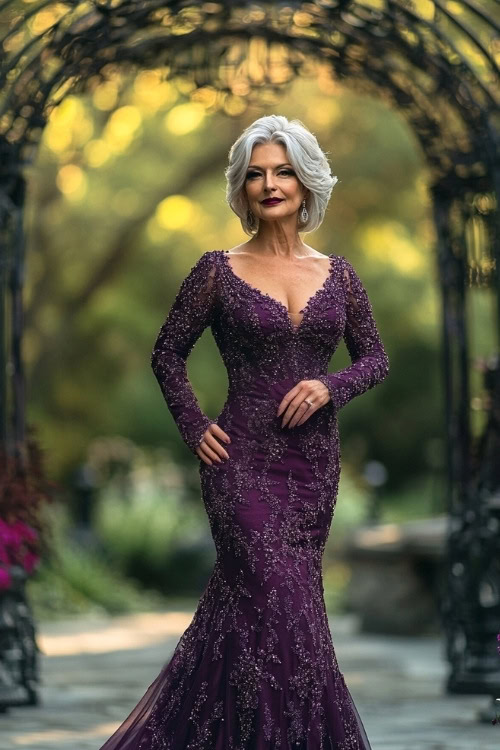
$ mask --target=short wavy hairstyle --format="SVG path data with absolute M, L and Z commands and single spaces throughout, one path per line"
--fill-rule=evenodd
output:
M 290 120 L 280 115 L 271 115 L 261 117 L 248 126 L 233 144 L 229 152 L 229 163 L 224 172 L 227 181 L 226 192 L 226 201 L 240 219 L 244 232 L 253 236 L 258 229 L 258 218 L 250 225 L 248 221 L 248 205 L 244 190 L 248 166 L 254 146 L 271 142 L 280 143 L 285 147 L 289 161 L 293 166 L 299 180 L 309 191 L 305 201 L 309 219 L 304 223 L 300 220 L 300 210 L 298 230 L 302 232 L 311 232 L 318 228 L 323 220 L 333 187 L 338 181 L 338 177 L 333 175 L 325 152 L 320 147 L 315 135 L 298 119 Z

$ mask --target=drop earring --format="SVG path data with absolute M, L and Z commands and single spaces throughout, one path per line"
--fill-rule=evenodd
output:
M 254 227 L 255 217 L 253 213 L 250 208 L 248 208 L 247 213 L 247 223 L 252 230 Z
M 306 207 L 306 203 L 305 199 L 304 199 L 301 205 L 302 206 L 301 210 L 300 219 L 301 217 L 301 222 L 305 224 L 307 221 L 309 217 L 309 215 Z

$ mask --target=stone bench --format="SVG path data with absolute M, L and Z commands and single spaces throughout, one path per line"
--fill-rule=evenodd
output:
M 443 576 L 448 517 L 444 515 L 437 517 L 400 523 L 389 523 L 360 527 L 346 536 L 338 554 L 351 567 L 351 577 L 346 590 L 346 608 L 359 616 L 361 632 L 402 635 L 435 634 L 442 631 L 439 612 L 439 602 Z

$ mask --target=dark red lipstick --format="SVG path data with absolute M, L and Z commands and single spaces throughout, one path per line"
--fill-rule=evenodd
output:
M 282 202 L 283 199 L 271 198 L 270 198 L 262 201 L 262 204 L 267 205 L 273 205 Z

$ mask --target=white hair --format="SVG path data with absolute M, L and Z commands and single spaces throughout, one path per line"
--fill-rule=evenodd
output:
M 259 219 L 255 216 L 255 223 L 248 224 L 248 205 L 244 192 L 247 171 L 254 145 L 273 142 L 281 144 L 285 147 L 289 161 L 293 166 L 299 180 L 310 192 L 305 199 L 308 218 L 304 224 L 301 220 L 299 210 L 299 231 L 310 232 L 319 227 L 323 220 L 332 190 L 338 179 L 332 172 L 325 153 L 320 147 L 316 138 L 299 119 L 289 121 L 285 116 L 270 115 L 259 118 L 246 128 L 229 150 L 229 164 L 224 173 L 227 179 L 226 198 L 229 205 L 239 218 L 246 234 L 253 235 L 257 231 Z

